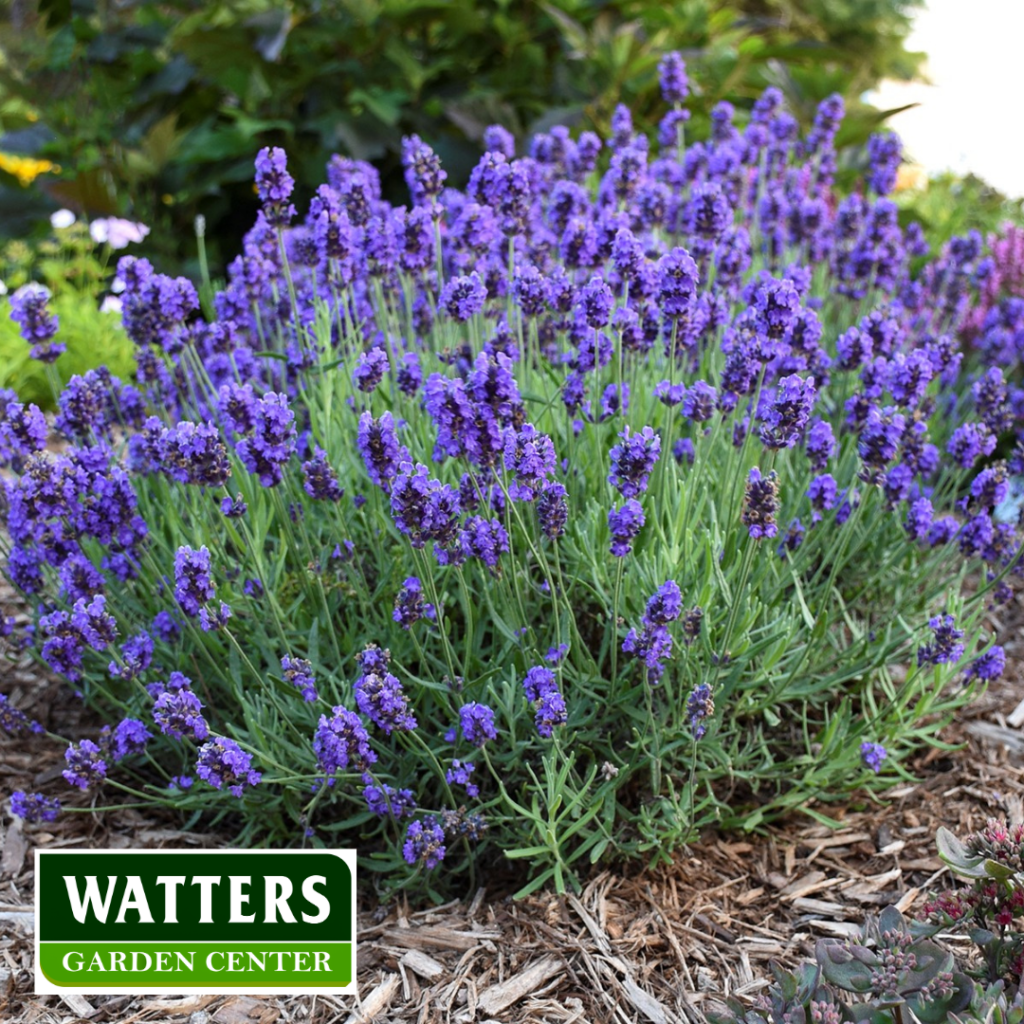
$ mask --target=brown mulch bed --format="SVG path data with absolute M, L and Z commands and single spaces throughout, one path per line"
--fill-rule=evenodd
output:
M 33 846 L 102 848 L 228 845 L 222 836 L 179 832 L 173 821 L 128 810 L 101 815 L 68 815 L 51 825 L 26 828 L 0 813 L 0 1022 L 33 1024 L 171 1021 L 184 1024 L 353 1024 L 373 1019 L 404 1022 L 640 1022 L 701 1024 L 708 1002 L 733 994 L 752 996 L 767 984 L 769 960 L 792 964 L 810 953 L 817 937 L 856 935 L 866 918 L 893 902 L 909 913 L 919 910 L 927 893 L 949 882 L 935 851 L 934 833 L 941 824 L 961 833 L 977 828 L 990 816 L 1024 819 L 1024 615 L 1018 604 L 996 624 L 1009 656 L 1007 672 L 944 737 L 965 747 L 956 751 L 930 750 L 909 767 L 918 781 L 891 789 L 882 802 L 852 798 L 844 808 L 823 808 L 843 825 L 834 831 L 798 816 L 755 835 L 705 833 L 666 869 L 598 873 L 578 896 L 542 894 L 520 901 L 488 888 L 441 907 L 368 907 L 359 915 L 358 997 L 184 996 L 180 997 L 36 996 L 32 993 Z M 56 730 L 75 736 L 78 711 L 58 683 L 43 682 L 31 664 L 0 661 L 0 692 Z M 0 737 L 0 792 L 44 786 L 59 775 L 61 753 L 46 742 Z

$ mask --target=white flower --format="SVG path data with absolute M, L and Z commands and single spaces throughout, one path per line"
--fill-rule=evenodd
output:
M 107 243 L 111 249 L 117 250 L 125 247 L 130 244 L 140 242 L 148 234 L 150 229 L 144 224 L 129 221 L 125 219 L 112 217 L 93 221 L 90 225 L 90 235 L 96 243 Z
M 0 296 L 6 295 L 8 291 L 6 284 L 0 279 Z
M 76 216 L 74 212 L 65 208 L 55 211 L 50 217 L 51 226 L 56 230 L 66 229 L 74 224 L 76 220 Z
M 37 282 L 33 281 L 25 284 L 18 288 L 14 294 L 15 299 L 26 295 L 39 296 L 42 300 L 47 301 L 53 296 L 49 288 Z
M 102 302 L 100 308 L 100 313 L 121 313 L 122 309 L 122 300 L 116 296 L 112 295 L 106 295 Z

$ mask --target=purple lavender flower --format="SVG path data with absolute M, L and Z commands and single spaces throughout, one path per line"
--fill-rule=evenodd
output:
M 316 688 L 316 681 L 313 673 L 312 664 L 306 659 L 295 658 L 290 655 L 285 655 L 281 662 L 284 679 L 300 690 L 304 701 L 313 702 L 317 700 L 319 695 Z
M 174 643 L 180 635 L 181 631 L 180 624 L 173 614 L 165 610 L 158 612 L 153 621 L 151 627 L 154 635 L 163 642 L 169 644 Z
M 650 685 L 656 685 L 664 672 L 664 660 L 671 656 L 673 645 L 672 636 L 664 626 L 656 623 L 645 623 L 641 630 L 631 629 L 622 644 L 622 651 L 645 663 L 647 680 Z
M 681 383 L 677 384 L 673 384 L 667 380 L 663 380 L 656 384 L 653 393 L 656 398 L 665 405 L 670 407 L 678 405 L 682 402 L 687 392 L 685 385 Z
M 789 524 L 777 547 L 776 552 L 780 558 L 786 559 L 790 553 L 798 549 L 803 542 L 806 531 L 800 519 L 795 517 Z
M 524 316 L 532 318 L 541 316 L 547 308 L 548 302 L 548 285 L 545 277 L 533 264 L 529 264 L 516 270 L 512 283 L 513 291 L 516 302 Z
M 549 483 L 542 490 L 535 505 L 538 521 L 542 531 L 548 538 L 554 540 L 564 535 L 569 513 L 567 499 L 567 493 L 565 487 L 558 483 Z
M 880 409 L 876 406 L 871 406 L 858 442 L 858 451 L 868 470 L 879 470 L 895 458 L 905 429 L 906 419 L 891 407 Z
M 964 637 L 964 631 L 955 628 L 955 619 L 951 614 L 935 616 L 929 620 L 929 626 L 933 633 L 933 641 L 918 648 L 917 663 L 919 667 L 928 664 L 941 664 L 954 663 L 959 660 L 964 651 L 964 645 L 959 642 Z
M 416 820 L 409 824 L 403 846 L 403 857 L 408 864 L 416 865 L 422 862 L 428 870 L 435 868 L 444 859 L 446 852 L 444 829 L 433 819 L 427 819 L 426 823 Z
M 622 443 L 613 447 L 610 452 L 611 468 L 608 480 L 626 498 L 633 498 L 647 490 L 650 474 L 660 455 L 661 439 L 649 426 L 643 428 L 639 434 L 631 436 L 628 425 L 618 436 L 622 439 Z
M 24 285 L 10 296 L 11 313 L 9 318 L 19 324 L 21 334 L 25 341 L 32 345 L 31 357 L 46 363 L 52 363 L 67 349 L 63 343 L 51 341 L 59 326 L 59 318 L 48 311 L 47 304 L 50 298 L 50 291 L 43 286 L 35 283 Z
M 454 277 L 446 283 L 442 289 L 438 302 L 438 309 L 460 323 L 464 323 L 483 310 L 487 295 L 487 287 L 478 273 L 474 271 L 470 275 Z
M 905 530 L 914 540 L 923 541 L 927 539 L 931 530 L 934 518 L 934 512 L 932 503 L 927 497 L 920 497 L 911 502 L 904 525 Z
M 479 787 L 470 780 L 475 768 L 475 764 L 471 762 L 464 762 L 454 758 L 451 765 L 446 771 L 446 781 L 451 785 L 463 785 L 469 798 L 476 798 L 479 794 Z
M 383 489 L 388 491 L 391 481 L 398 475 L 400 463 L 409 461 L 408 450 L 398 442 L 393 418 L 391 412 L 386 412 L 378 419 L 374 419 L 369 412 L 365 412 L 360 416 L 357 440 L 357 445 L 366 465 L 367 472 L 372 482 Z
M 218 409 L 227 429 L 239 435 L 249 434 L 254 429 L 256 420 L 256 395 L 252 384 L 229 383 L 221 386 L 218 392 Z
M 967 422 L 955 430 L 947 446 L 947 451 L 962 468 L 968 469 L 972 467 L 979 457 L 990 455 L 994 451 L 997 439 L 984 423 Z
M 207 607 L 201 608 L 198 615 L 200 627 L 203 632 L 211 632 L 224 628 L 232 615 L 230 606 L 221 601 L 218 611 L 214 612 Z
M 485 128 L 483 136 L 483 146 L 486 151 L 500 154 L 510 161 L 515 158 L 515 138 L 507 129 L 500 125 L 494 124 Z
M 363 790 L 363 796 L 369 810 L 381 817 L 391 817 L 397 820 L 405 816 L 412 816 L 417 806 L 417 802 L 411 790 L 407 789 L 396 790 L 386 783 L 380 786 L 372 785 L 366 785 Z
M 563 698 L 558 688 L 554 673 L 543 666 L 536 666 L 527 671 L 523 684 L 527 699 L 535 705 L 535 720 L 539 736 L 549 739 L 553 734 L 553 727 L 567 723 L 567 709 Z
M 715 243 L 733 223 L 733 209 L 721 186 L 714 182 L 707 182 L 696 186 L 692 192 L 685 216 L 688 231 L 699 241 L 701 252 L 706 254 L 711 251 Z
M 228 518 L 241 518 L 248 512 L 248 506 L 240 494 L 233 499 L 229 496 L 225 496 L 220 503 L 220 508 L 223 515 Z
M 696 263 L 687 251 L 680 247 L 676 247 L 657 261 L 657 270 L 661 310 L 665 316 L 674 319 L 684 316 L 689 312 L 695 300 L 699 276 Z
M 314 446 L 312 459 L 307 461 L 302 464 L 304 479 L 304 491 L 315 500 L 330 501 L 335 502 L 340 501 L 344 494 L 343 489 L 339 485 L 336 473 L 328 460 L 326 452 L 318 446 Z
M 36 823 L 42 821 L 51 822 L 56 820 L 61 808 L 60 800 L 53 798 L 47 798 L 41 793 L 28 794 L 21 790 L 12 792 L 10 803 L 10 811 L 13 816 L 23 819 L 27 823 Z
M 175 427 L 163 430 L 157 443 L 157 453 L 160 469 L 172 479 L 182 483 L 215 488 L 222 487 L 230 477 L 231 469 L 227 449 L 214 423 L 198 424 L 182 422 Z
M 0 729 L 15 735 L 28 732 L 39 733 L 45 731 L 39 723 L 33 721 L 22 711 L 12 705 L 6 695 L 0 693 Z
M 414 396 L 421 386 L 423 381 L 422 371 L 418 354 L 414 352 L 403 353 L 402 363 L 397 372 L 396 380 L 399 391 L 408 396 Z
M 263 212 L 269 225 L 280 227 L 287 225 L 295 214 L 295 207 L 288 201 L 294 188 L 294 181 L 287 171 L 287 158 L 285 152 L 277 147 L 263 147 L 256 156 L 256 186 L 259 197 L 263 205 Z
M 902 160 L 902 145 L 898 135 L 890 131 L 872 134 L 868 141 L 868 151 L 870 162 L 870 185 L 879 196 L 886 196 L 892 191 L 895 185 L 899 166 Z
M 643 619 L 644 625 L 665 625 L 677 619 L 682 612 L 682 595 L 678 584 L 673 580 L 668 580 L 660 587 L 656 591 L 648 601 Z
M 252 756 L 241 749 L 237 742 L 223 737 L 214 737 L 200 748 L 195 771 L 200 778 L 216 789 L 227 788 L 236 798 L 241 798 L 246 786 L 255 787 L 262 779 L 262 773 L 251 769 Z
M 577 306 L 585 321 L 591 328 L 598 329 L 606 326 L 609 322 L 614 301 L 613 293 L 601 276 L 593 276 L 579 292 L 577 300 Z
M 641 505 L 634 499 L 629 499 L 618 509 L 611 509 L 608 514 L 608 524 L 612 538 L 611 553 L 617 557 L 624 557 L 632 551 L 632 542 L 638 535 L 645 523 L 645 516 Z
M 685 645 L 689 646 L 699 638 L 701 633 L 704 613 L 702 608 L 697 604 L 685 612 L 682 619 L 683 641 Z
M 546 477 L 555 471 L 556 457 L 553 443 L 549 437 L 538 432 L 532 424 L 526 423 L 517 431 L 514 427 L 507 427 L 504 433 L 504 466 L 512 476 L 509 486 L 509 496 L 516 501 L 533 501 L 547 482 Z
M 990 681 L 996 679 L 1003 673 L 1006 663 L 1006 656 L 1003 647 L 996 645 L 974 660 L 966 670 L 964 675 L 968 678 L 974 678 L 984 681 Z
M 364 667 L 364 673 L 355 683 L 355 695 L 357 708 L 388 735 L 394 730 L 409 731 L 416 728 L 418 722 L 408 709 L 408 699 L 396 677 L 382 668 L 378 670 L 369 670 Z
M 175 739 L 186 737 L 201 742 L 209 737 L 209 728 L 201 713 L 203 705 L 191 688 L 191 681 L 181 673 L 175 672 L 170 675 L 166 687 L 159 683 L 150 689 L 155 698 L 152 714 L 154 721 L 163 733 Z
M 84 790 L 94 783 L 104 781 L 107 773 L 107 764 L 98 745 L 91 740 L 83 739 L 77 744 L 70 745 L 65 752 L 65 760 L 68 766 L 61 774 L 69 784 Z
M 715 709 L 712 690 L 709 684 L 703 683 L 694 687 L 687 700 L 686 709 L 689 716 L 691 731 L 695 740 L 701 739 L 706 733 L 706 726 L 704 722 L 713 715 Z
M 14 392 L 6 389 L 0 389 L 0 466 L 9 465 L 19 468 L 21 461 L 33 453 L 45 449 L 48 435 L 48 429 L 45 418 L 39 408 L 35 405 L 26 406 L 19 402 Z
M 130 718 L 126 718 L 119 723 L 111 734 L 109 727 L 104 727 L 103 734 L 101 738 L 101 748 L 105 755 L 109 755 L 113 761 L 117 762 L 132 754 L 139 753 L 143 751 L 152 735 L 141 721 Z
M 774 470 L 765 478 L 758 467 L 753 467 L 748 477 L 742 521 L 748 529 L 749 536 L 754 539 L 772 538 L 777 535 L 776 517 L 780 509 L 777 478 Z
M 715 388 L 703 380 L 698 380 L 685 390 L 681 408 L 683 416 L 697 423 L 706 422 L 712 418 L 718 402 L 718 394 Z
M 183 544 L 177 551 L 175 557 L 175 597 L 183 611 L 191 617 L 197 616 L 201 607 L 215 596 L 215 588 L 210 574 L 211 560 L 210 552 L 205 545 L 197 550 Z
M 811 427 L 804 446 L 813 470 L 819 473 L 823 471 L 836 450 L 837 446 L 831 424 L 824 420 L 819 420 Z
M 312 744 L 320 768 L 331 785 L 336 772 L 347 770 L 350 764 L 355 771 L 363 771 L 377 760 L 377 756 L 370 746 L 369 736 L 357 714 L 340 706 L 332 708 L 332 716 L 321 715 Z
M 416 577 L 408 577 L 396 597 L 393 615 L 393 619 L 405 629 L 409 629 L 416 622 L 423 618 L 434 620 L 436 616 L 436 610 L 433 604 L 428 603 L 423 601 L 423 591 L 421 581 Z
M 266 487 L 276 486 L 283 478 L 283 468 L 296 449 L 296 429 L 294 423 L 295 416 L 289 407 L 287 397 L 282 394 L 268 393 L 255 402 L 253 413 L 253 436 L 244 438 L 237 443 L 236 451 L 248 471 L 258 476 L 261 484 Z
M 489 740 L 496 739 L 498 734 L 494 721 L 494 711 L 486 705 L 474 701 L 461 707 L 459 711 L 459 726 L 464 737 L 469 743 L 476 747 L 481 747 Z
M 867 768 L 876 773 L 880 772 L 883 762 L 888 756 L 886 748 L 880 744 L 875 743 L 868 741 L 863 741 L 860 748 L 862 761 Z
M 447 175 L 434 151 L 415 134 L 402 139 L 402 161 L 405 172 L 405 179 L 414 204 L 420 206 L 433 204 L 442 192 Z
M 668 103 L 680 103 L 686 100 L 689 91 L 688 80 L 685 68 L 685 63 L 680 53 L 676 51 L 671 51 L 663 56 L 660 61 L 658 67 L 660 87 L 663 99 Z
M 376 347 L 360 354 L 352 375 L 354 383 L 361 392 L 372 393 L 381 382 L 390 366 L 387 354 L 384 349 Z
M 479 516 L 468 518 L 459 536 L 459 543 L 462 555 L 466 559 L 477 557 L 491 570 L 497 570 L 500 555 L 509 551 L 509 538 L 505 529 L 497 519 L 486 519 Z
M 817 392 L 814 377 L 803 379 L 795 374 L 781 378 L 773 395 L 760 432 L 762 443 L 770 449 L 790 448 L 796 445 L 808 423 L 817 397 Z
M 757 328 L 770 339 L 777 341 L 782 339 L 795 322 L 800 306 L 800 296 L 792 281 L 785 278 L 778 280 L 769 277 L 760 281 L 754 289 L 752 307 Z

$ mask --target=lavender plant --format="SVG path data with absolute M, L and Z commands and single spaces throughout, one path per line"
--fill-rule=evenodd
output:
M 264 208 L 206 318 L 191 281 L 166 277 L 141 258 L 120 260 L 124 328 L 136 345 L 137 378 L 127 383 L 100 371 L 74 378 L 60 397 L 57 424 L 70 447 L 46 453 L 38 412 L 7 395 L 2 422 L 7 573 L 38 611 L 15 645 L 29 645 L 91 704 L 140 727 L 126 747 L 103 735 L 68 750 L 73 785 L 237 820 L 239 841 L 354 845 L 390 885 L 464 868 L 490 853 L 530 862 L 530 888 L 573 885 L 587 864 L 609 857 L 665 858 L 709 822 L 750 828 L 793 807 L 824 818 L 812 804 L 907 775 L 901 763 L 999 671 L 1002 651 L 979 631 L 985 606 L 1007 598 L 1020 561 L 1017 526 L 992 517 L 1023 455 L 999 461 L 1024 412 L 1012 335 L 1024 328 L 1024 305 L 1008 298 L 990 311 L 972 350 L 961 349 L 956 334 L 991 266 L 978 236 L 959 239 L 924 265 L 920 232 L 901 228 L 887 192 L 900 154 L 891 137 L 873 145 L 870 180 L 845 199 L 831 190 L 842 101 L 827 101 L 806 140 L 771 88 L 741 131 L 723 104 L 708 143 L 686 145 L 678 56 L 665 63 L 667 107 L 660 152 L 650 151 L 623 107 L 608 141 L 554 127 L 517 159 L 497 128 L 464 193 L 447 188 L 439 159 L 415 136 L 404 146 L 411 204 L 383 202 L 373 166 L 338 156 L 300 220 L 283 152 L 260 151 L 255 182 Z M 17 807 L 42 816 L 53 808 L 22 794 Z

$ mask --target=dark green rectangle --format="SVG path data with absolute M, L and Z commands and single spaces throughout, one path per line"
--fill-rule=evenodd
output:
M 38 926 L 40 941 L 134 942 L 155 940 L 176 945 L 185 942 L 307 942 L 353 941 L 352 874 L 344 860 L 329 853 L 292 851 L 214 852 L 159 851 L 143 853 L 38 851 L 40 906 Z M 69 876 L 83 899 L 87 876 L 95 876 L 96 892 L 105 900 L 109 884 L 115 885 L 104 921 L 99 920 L 94 903 L 86 908 L 83 921 L 76 919 L 65 878 Z M 283 907 L 268 923 L 267 874 L 290 880 L 293 892 L 287 904 L 296 920 L 286 921 Z M 154 922 L 145 922 L 141 910 L 125 908 L 122 924 L 117 922 L 128 886 L 127 876 L 138 876 Z M 233 875 L 252 879 L 239 887 L 249 898 L 239 909 L 254 921 L 230 923 L 231 895 L 229 878 Z M 166 886 L 156 885 L 157 876 L 185 876 L 185 883 L 174 886 L 177 923 L 165 922 Z M 209 886 L 211 923 L 200 923 L 202 887 L 193 878 L 204 875 L 221 877 L 221 883 Z M 323 877 L 311 890 L 329 903 L 329 911 L 322 921 L 313 922 L 323 909 L 303 897 L 303 884 L 312 876 Z M 270 889 L 270 895 L 284 891 L 285 882 Z
M 280 990 L 341 989 L 352 982 L 352 944 L 337 942 L 279 944 L 239 943 L 210 943 L 150 944 L 42 942 L 39 947 L 39 967 L 46 978 L 55 985 L 89 991 L 110 988 L 141 991 L 170 987 L 248 990 L 273 987 Z

